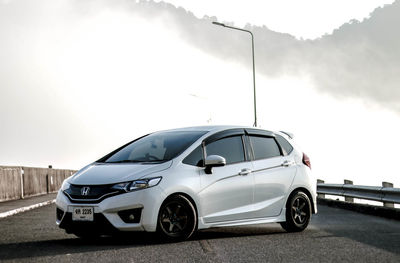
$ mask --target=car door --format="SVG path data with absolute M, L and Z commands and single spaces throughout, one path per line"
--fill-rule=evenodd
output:
M 293 181 L 296 171 L 296 167 L 290 155 L 284 155 L 286 154 L 281 148 L 273 135 L 253 134 L 249 134 L 247 138 L 251 146 L 253 157 L 254 195 L 254 217 L 258 218 L 276 216 L 280 214 L 285 204 L 285 198 Z
M 253 180 L 251 172 L 251 162 L 246 155 L 243 142 L 244 136 L 243 131 L 238 134 L 220 138 L 215 137 L 203 143 L 205 156 L 214 155 L 218 155 L 226 158 L 226 165 L 221 167 L 214 167 L 211 174 L 206 174 L 203 170 L 201 176 L 201 190 L 199 194 L 203 218 L 205 223 L 209 223 L 229 221 L 251 218 L 253 198 Z

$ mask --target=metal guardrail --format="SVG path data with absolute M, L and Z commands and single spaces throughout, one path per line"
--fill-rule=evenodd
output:
M 394 203 L 400 204 L 400 188 L 396 188 L 390 187 L 392 184 L 384 182 L 382 187 L 378 186 L 369 186 L 353 185 L 351 181 L 345 180 L 347 182 L 352 184 L 324 184 L 322 180 L 319 180 L 317 186 L 317 192 L 320 197 L 324 198 L 326 193 L 328 195 L 344 196 L 348 202 L 353 202 L 353 198 L 369 200 L 383 202 L 385 207 L 394 207 Z

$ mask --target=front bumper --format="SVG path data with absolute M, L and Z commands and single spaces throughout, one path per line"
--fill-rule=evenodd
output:
M 99 232 L 110 232 L 111 230 L 130 231 L 145 231 L 152 232 L 156 231 L 158 212 L 162 202 L 166 197 L 160 187 L 156 186 L 150 188 L 122 194 L 110 197 L 105 199 L 99 203 L 95 204 L 91 203 L 75 203 L 69 200 L 63 192 L 59 191 L 56 199 L 57 213 L 56 223 L 59 227 L 67 230 L 67 232 L 72 232 L 76 229 L 82 229 L 99 230 Z M 72 212 L 74 206 L 84 207 L 85 206 L 94 208 L 94 221 L 88 222 L 80 222 L 72 220 Z M 126 223 L 121 217 L 120 211 L 128 210 L 131 209 L 138 209 L 140 212 L 140 220 L 136 223 Z

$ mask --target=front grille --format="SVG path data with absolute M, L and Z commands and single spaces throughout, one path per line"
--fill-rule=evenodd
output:
M 64 192 L 71 201 L 77 203 L 97 203 L 103 200 L 108 197 L 114 196 L 125 192 L 111 188 L 115 184 L 109 185 L 72 185 L 66 190 Z

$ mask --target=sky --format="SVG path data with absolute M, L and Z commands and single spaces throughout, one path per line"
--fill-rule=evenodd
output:
M 97 159 L 130 140 L 152 131 L 197 125 L 220 124 L 253 125 L 253 103 L 250 38 L 247 34 L 212 25 L 211 21 L 218 21 L 252 30 L 255 38 L 257 102 L 259 127 L 271 130 L 284 130 L 294 133 L 296 141 L 310 157 L 316 177 L 332 183 L 340 183 L 345 179 L 353 180 L 355 184 L 380 185 L 382 181 L 390 181 L 399 186 L 396 156 L 400 145 L 397 135 L 400 131 L 400 32 L 400 1 L 298 1 L 129 1 L 19 0 L 1 0 L 0 5 L 0 165 L 18 165 L 78 169 Z

